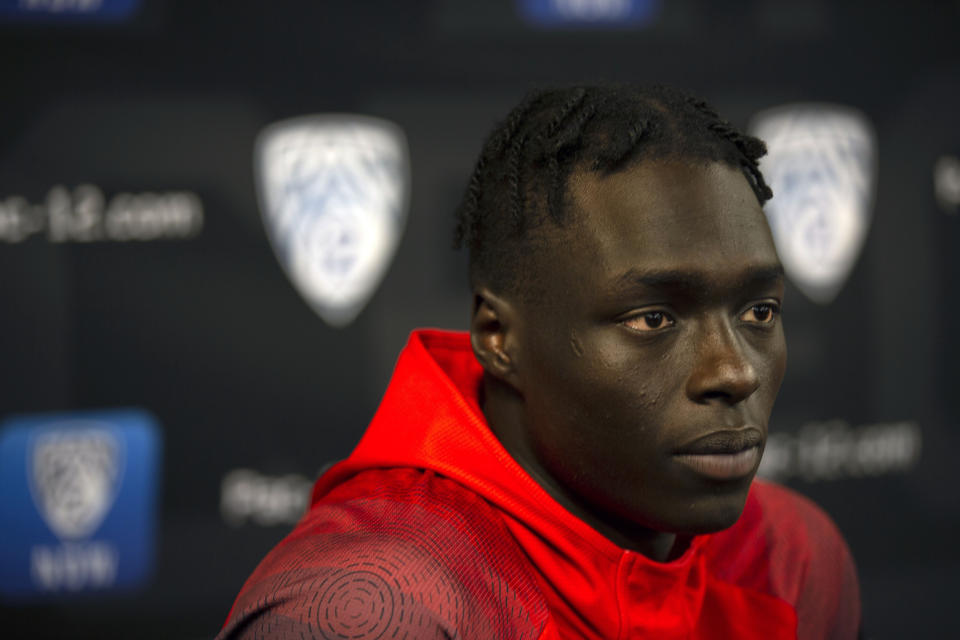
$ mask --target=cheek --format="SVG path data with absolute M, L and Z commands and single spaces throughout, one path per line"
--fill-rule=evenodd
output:
M 785 375 L 787 358 L 786 344 L 782 333 L 765 349 L 757 350 L 757 366 L 761 373 L 762 381 L 761 393 L 768 413 L 771 411 Z
M 682 392 L 685 378 L 690 365 L 687 350 L 680 345 L 671 345 L 667 343 L 641 348 L 618 336 L 616 338 L 598 342 L 595 352 L 601 368 L 605 371 L 603 393 L 605 406 L 619 407 L 621 411 L 631 412 L 639 417 L 648 414 L 658 414 L 668 410 L 667 405 Z
M 774 341 L 768 354 L 769 370 L 769 375 L 771 382 L 771 386 L 776 390 L 778 390 L 785 374 L 787 361 L 787 348 L 784 334 L 781 326 L 779 333 Z
M 601 457 L 613 458 L 628 448 L 635 457 L 637 443 L 643 441 L 646 446 L 655 445 L 676 388 L 683 385 L 678 381 L 676 357 L 665 354 L 638 354 L 619 342 L 580 338 L 578 342 L 582 353 L 564 362 L 544 362 L 539 385 L 545 393 L 536 410 L 543 420 L 539 426 L 545 438 L 552 440 L 554 446 L 576 448 L 584 454 L 577 458 L 589 458 L 596 464 Z
M 572 350 L 558 357 L 557 352 L 536 354 L 536 365 L 533 371 L 532 384 L 524 389 L 524 399 L 529 431 L 537 449 L 557 462 L 564 457 L 569 461 L 580 461 L 584 457 L 571 452 L 583 451 L 588 457 L 587 449 L 596 448 L 599 442 L 605 441 L 606 432 L 603 428 L 616 404 L 603 361 L 596 358 L 581 347 L 581 356 Z
M 532 380 L 526 394 L 530 409 L 543 419 L 537 427 L 554 432 L 561 428 L 574 434 L 552 434 L 558 437 L 585 439 L 581 429 L 574 429 L 573 425 L 585 426 L 597 437 L 602 437 L 605 430 L 624 436 L 623 430 L 635 431 L 663 421 L 657 418 L 670 410 L 669 406 L 682 391 L 685 373 L 689 368 L 689 350 L 685 345 L 664 341 L 652 344 L 642 344 L 615 328 L 581 327 L 577 329 L 553 330 L 545 318 L 542 329 L 530 337 L 534 339 L 527 354 Z

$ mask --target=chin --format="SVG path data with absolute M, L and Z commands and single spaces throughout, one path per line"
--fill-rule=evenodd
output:
M 667 523 L 663 530 L 679 534 L 696 535 L 714 533 L 728 528 L 734 525 L 742 514 L 748 491 L 740 493 L 706 496 L 694 502 L 690 507 Z

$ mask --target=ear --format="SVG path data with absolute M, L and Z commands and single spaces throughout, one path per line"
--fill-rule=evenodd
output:
M 476 357 L 487 373 L 519 390 L 515 345 L 517 341 L 516 309 L 512 303 L 505 298 L 495 294 L 486 287 L 480 287 L 474 292 L 473 311 L 471 321 L 471 344 Z

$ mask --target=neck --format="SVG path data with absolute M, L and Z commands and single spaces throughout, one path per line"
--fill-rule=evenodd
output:
M 517 391 L 485 373 L 481 406 L 491 430 L 514 459 L 547 493 L 572 514 L 589 525 L 616 545 L 642 554 L 655 561 L 665 562 L 680 556 L 689 544 L 690 538 L 645 527 L 619 516 L 599 510 L 587 500 L 571 491 L 558 481 L 540 461 L 528 437 L 524 424 L 523 398 Z

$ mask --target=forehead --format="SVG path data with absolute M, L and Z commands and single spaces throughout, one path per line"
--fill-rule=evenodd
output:
M 580 258 L 611 270 L 643 268 L 662 270 L 684 270 L 721 275 L 723 271 L 737 268 L 770 267 L 779 263 L 766 219 L 753 191 L 740 170 L 715 162 L 696 163 L 678 160 L 645 161 L 608 176 L 590 172 L 578 172 L 571 177 L 569 189 L 572 211 L 569 233 L 561 233 L 564 252 L 580 252 Z

